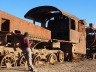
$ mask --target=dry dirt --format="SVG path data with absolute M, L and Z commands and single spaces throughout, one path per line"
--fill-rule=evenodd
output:
M 53 65 L 48 65 L 48 64 L 45 66 L 39 66 L 35 68 L 40 72 L 96 72 L 96 60 L 85 60 L 87 61 L 73 62 L 65 62 L 61 64 L 60 63 Z M 0 72 L 29 72 L 25 69 L 27 68 L 23 66 L 24 67 L 17 67 L 6 69 L 2 68 L 4 69 L 0 69 Z

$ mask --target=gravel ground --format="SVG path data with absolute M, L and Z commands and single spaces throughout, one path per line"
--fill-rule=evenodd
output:
M 65 62 L 61 64 L 58 63 L 54 65 L 48 65 L 48 64 L 45 66 L 39 66 L 35 68 L 40 72 L 96 72 L 96 60 L 85 60 L 87 61 L 73 62 Z M 0 72 L 28 72 L 26 68 L 27 67 L 13 67 L 15 68 L 4 69 L 0 69 Z

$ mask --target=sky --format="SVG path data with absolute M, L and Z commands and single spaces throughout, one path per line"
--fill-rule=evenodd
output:
M 96 28 L 96 0 L 0 0 L 0 10 L 1 10 L 8 13 L 20 18 L 25 20 L 31 22 L 30 20 L 24 18 L 24 15 L 31 9 L 35 7 L 46 5 L 55 6 L 53 7 L 59 8 L 59 9 L 74 15 L 80 19 L 85 19 L 87 23 L 87 27 L 89 24 L 89 23 L 93 23 L 95 28 Z

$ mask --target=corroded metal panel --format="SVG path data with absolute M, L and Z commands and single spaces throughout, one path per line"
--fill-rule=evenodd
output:
M 75 43 L 79 43 L 79 32 L 74 30 L 70 30 L 70 41 Z
M 18 30 L 21 31 L 21 34 L 24 34 L 24 32 L 29 32 L 29 33 L 32 37 L 35 37 L 35 38 L 40 38 L 40 39 L 51 39 L 51 31 L 48 30 L 44 28 L 37 26 L 38 25 L 32 24 L 32 23 L 26 21 L 16 17 L 10 14 L 3 12 L 3 11 L 0 11 L 0 31 L 4 31 L 2 30 L 3 27 L 7 26 L 8 28 L 9 28 L 9 31 L 8 32 L 12 32 L 13 30 Z M 9 20 L 9 25 L 7 24 L 4 26 L 3 23 L 1 23 L 2 19 L 6 19 L 6 20 Z M 9 27 L 8 27 L 9 26 Z
M 79 36 L 81 36 L 79 40 L 80 40 L 79 43 L 75 44 L 73 44 L 72 51 L 74 53 L 86 54 L 86 40 L 82 32 L 81 33 L 80 31 Z

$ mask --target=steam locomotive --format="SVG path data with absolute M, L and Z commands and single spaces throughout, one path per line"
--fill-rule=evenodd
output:
M 11 67 L 18 66 L 26 65 L 26 61 L 21 49 L 20 48 L 20 44 L 19 40 L 14 37 L 11 33 L 11 32 L 15 30 L 16 33 L 22 36 L 25 33 L 23 32 L 27 32 L 30 34 L 29 38 L 30 42 L 33 41 L 33 43 L 31 47 L 32 53 L 32 63 L 33 61 L 34 65 L 38 65 L 43 64 L 47 62 L 51 64 L 55 64 L 57 62 L 63 63 L 66 60 L 71 61 L 75 59 L 86 58 L 95 58 L 96 48 L 95 50 L 96 44 L 95 46 L 96 36 L 95 31 L 96 31 L 92 23 L 91 22 L 87 28 L 86 20 L 81 20 L 75 16 L 59 9 L 53 6 L 38 6 L 40 7 L 36 7 L 28 11 L 24 16 L 25 18 L 30 19 L 34 22 L 32 23 L 28 22 L 12 15 L 2 11 L 0 11 L 0 68 L 5 68 L 11 66 Z M 37 22 L 41 24 L 41 26 L 36 25 Z

